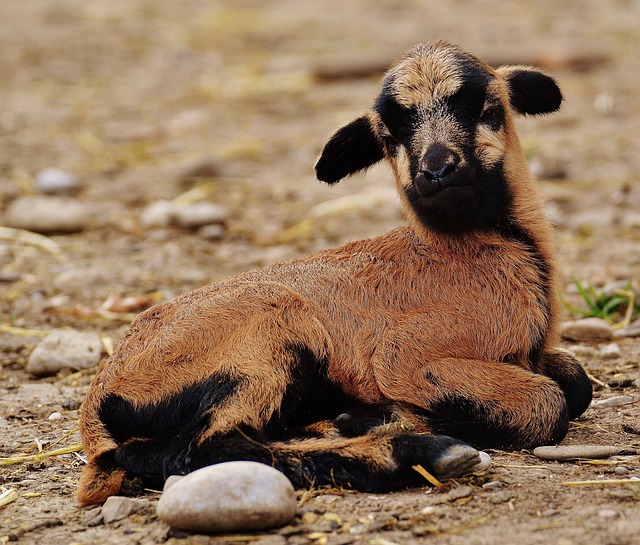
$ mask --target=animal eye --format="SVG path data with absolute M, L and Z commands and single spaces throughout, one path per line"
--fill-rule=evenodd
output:
M 484 110 L 479 119 L 479 123 L 486 125 L 493 130 L 499 129 L 503 122 L 504 118 L 504 112 L 500 107 L 496 106 L 489 106 Z

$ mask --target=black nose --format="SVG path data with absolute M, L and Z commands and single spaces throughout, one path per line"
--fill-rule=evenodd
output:
M 452 150 L 440 144 L 436 144 L 429 147 L 422 158 L 420 168 L 425 177 L 430 180 L 442 180 L 449 174 L 455 170 L 460 161 L 459 155 Z

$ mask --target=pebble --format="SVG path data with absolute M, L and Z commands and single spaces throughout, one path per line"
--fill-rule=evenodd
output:
M 630 404 L 634 402 L 635 398 L 631 396 L 622 395 L 618 396 L 614 396 L 609 398 L 595 400 L 591 403 L 591 407 L 611 407 L 622 406 Z
M 224 226 L 219 224 L 212 224 L 203 226 L 198 230 L 197 234 L 204 239 L 214 241 L 220 240 L 224 237 L 225 230 Z
M 609 519 L 617 518 L 618 514 L 614 509 L 607 508 L 603 508 L 598 511 L 598 516 L 602 518 Z
M 101 508 L 101 515 L 104 523 L 106 524 L 120 520 L 148 508 L 152 505 L 150 501 L 137 498 L 131 498 L 119 496 L 110 496 Z
M 491 481 L 482 485 L 482 488 L 486 490 L 494 490 L 503 488 L 504 484 L 500 481 Z
M 455 501 L 459 499 L 465 498 L 473 495 L 473 490 L 471 486 L 463 485 L 465 486 L 460 486 L 453 489 L 448 492 L 445 496 L 445 500 L 449 502 Z
M 68 369 L 75 371 L 97 366 L 101 358 L 103 349 L 100 337 L 94 333 L 82 332 L 70 329 L 62 329 L 53 331 L 38 343 L 29 356 L 26 369 L 30 373 L 37 376 L 49 375 L 54 374 L 63 369 Z
M 296 495 L 293 487 L 285 475 L 267 465 L 251 462 L 240 461 L 217 464 L 200 469 L 180 479 L 163 492 L 157 504 L 157 516 L 172 527 L 190 531 L 207 532 L 228 532 L 264 529 L 281 526 L 291 521 L 296 511 Z
M 535 448 L 533 451 L 534 456 L 545 460 L 562 461 L 580 459 L 603 459 L 621 453 L 625 449 L 615 446 L 593 445 L 568 445 L 566 446 L 543 446 Z
M 140 215 L 140 220 L 143 226 L 147 228 L 156 228 L 167 227 L 172 223 L 172 219 L 175 211 L 175 206 L 171 201 L 163 200 L 158 200 L 147 205 L 142 211 Z
M 40 193 L 50 195 L 64 195 L 73 193 L 80 187 L 77 178 L 72 174 L 63 170 L 55 168 L 48 168 L 37 173 L 35 180 L 35 184 L 36 190 Z
M 215 203 L 201 201 L 177 208 L 174 213 L 173 220 L 178 227 L 189 228 L 199 228 L 206 225 L 224 223 L 228 218 L 228 211 L 226 207 Z
M 479 451 L 480 462 L 474 468 L 475 471 L 480 470 L 488 469 L 491 465 L 491 456 L 487 453 L 483 451 Z
M 628 475 L 630 471 L 627 467 L 623 466 L 617 466 L 614 470 L 615 475 L 624 476 Z
M 599 352 L 600 356 L 604 359 L 614 359 L 621 358 L 622 354 L 620 346 L 616 343 L 609 343 L 599 347 Z
M 20 197 L 13 201 L 8 207 L 5 214 L 4 222 L 7 226 L 45 234 L 50 233 L 65 233 L 80 232 L 87 228 L 90 216 L 86 207 L 76 200 L 66 197 L 38 195 Z
M 49 415 L 48 420 L 53 421 L 57 421 L 62 420 L 63 416 L 62 413 L 58 412 L 54 412 Z
M 602 319 L 598 318 L 586 318 L 580 320 L 564 322 L 561 325 L 561 334 L 563 338 L 573 341 L 602 340 L 611 340 L 613 337 L 613 331 L 609 323 Z

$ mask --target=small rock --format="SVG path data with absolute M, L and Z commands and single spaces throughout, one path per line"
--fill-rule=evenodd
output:
M 277 535 L 268 535 L 262 536 L 256 541 L 252 541 L 253 545 L 287 545 L 287 540 L 284 536 L 275 534 Z
M 617 518 L 618 514 L 614 509 L 607 508 L 603 508 L 605 509 L 600 509 L 598 512 L 598 516 L 602 518 L 609 519 Z
M 79 202 L 73 199 L 63 197 L 43 196 L 25 196 L 17 199 L 10 204 L 6 211 L 5 222 L 7 226 L 31 231 L 39 233 L 63 233 L 80 232 L 88 226 L 89 214 L 86 208 Z
M 148 508 L 152 505 L 150 501 L 136 498 L 131 498 L 119 496 L 110 496 L 106 501 L 102 507 L 101 512 L 102 517 L 105 524 L 121 520 L 133 514 Z
M 203 226 L 199 229 L 197 233 L 200 237 L 213 241 L 221 240 L 224 236 L 225 230 L 224 226 L 219 224 L 212 224 Z
M 140 215 L 140 220 L 143 226 L 147 228 L 151 228 L 168 227 L 172 222 L 173 217 L 176 210 L 174 205 L 171 201 L 163 200 L 158 200 L 147 205 L 142 211 Z
M 270 466 L 253 462 L 242 461 L 217 464 L 200 469 L 182 478 L 163 493 L 157 504 L 157 516 L 172 527 L 190 531 L 213 532 L 226 532 L 243 531 L 272 528 L 286 524 L 292 519 L 296 511 L 296 498 L 294 488 L 284 475 Z
M 627 467 L 623 466 L 617 466 L 614 470 L 615 475 L 624 476 L 628 475 L 630 471 Z
M 63 170 L 55 168 L 48 168 L 37 173 L 35 181 L 35 186 L 38 192 L 49 195 L 65 195 L 74 193 L 79 187 L 77 178 L 71 174 Z
M 69 369 L 75 371 L 96 366 L 100 361 L 103 349 L 100 337 L 93 333 L 75 331 L 70 329 L 62 330 L 53 331 L 38 343 L 31 353 L 25 369 L 30 373 L 37 376 L 54 374 L 63 369 Z
M 621 453 L 625 449 L 614 446 L 590 445 L 568 445 L 566 446 L 544 446 L 538 447 L 533 450 L 533 454 L 540 459 L 558 461 L 562 461 L 580 459 L 599 459 L 606 458 Z
M 602 319 L 598 318 L 586 318 L 581 320 L 565 322 L 561 325 L 561 334 L 563 338 L 574 341 L 601 340 L 611 340 L 613 337 L 613 331 L 609 323 Z
M 506 491 L 500 491 L 493 494 L 488 497 L 490 502 L 494 504 L 506 503 L 512 500 L 515 496 L 513 492 L 504 490 Z
M 627 433 L 635 434 L 640 435 L 640 424 L 630 424 L 626 423 L 628 424 L 623 424 L 622 429 Z
M 488 469 L 491 465 L 491 456 L 487 453 L 483 451 L 479 451 L 480 462 L 474 468 L 474 470 L 481 470 Z
M 209 179 L 219 177 L 222 175 L 222 169 L 219 160 L 215 158 L 208 159 L 205 159 L 186 168 L 180 176 L 180 182 L 183 187 L 191 187 L 198 183 L 201 183 L 203 179 Z
M 504 484 L 500 481 L 491 481 L 482 485 L 482 488 L 486 490 L 492 490 L 499 489 L 503 488 Z
M 61 403 L 63 409 L 70 411 L 76 410 L 80 408 L 81 403 L 77 400 L 73 399 L 68 399 L 64 401 Z
M 54 412 L 49 415 L 48 420 L 53 421 L 57 421 L 62 420 L 63 416 L 62 413 L 58 412 Z
M 615 396 L 608 398 L 595 400 L 591 403 L 591 407 L 613 407 L 627 405 L 632 403 L 635 401 L 635 397 L 630 396 L 619 395 L 621 396 Z
M 633 386 L 633 379 L 628 377 L 620 377 L 609 380 L 606 384 L 611 388 L 625 389 Z
M 454 501 L 471 496 L 473 493 L 473 489 L 469 486 L 460 486 L 453 489 L 448 492 L 445 497 L 447 501 L 451 502 Z
M 184 206 L 176 209 L 174 216 L 174 221 L 176 225 L 185 228 L 198 228 L 207 225 L 224 223 L 228 217 L 228 211 L 226 207 L 214 203 L 201 201 Z
M 600 356 L 604 359 L 612 359 L 621 358 L 622 354 L 620 347 L 617 343 L 611 343 L 603 345 L 599 347 Z
M 100 506 L 89 510 L 85 512 L 83 519 L 83 524 L 90 527 L 97 526 L 103 524 L 104 520 L 102 514 L 102 506 Z

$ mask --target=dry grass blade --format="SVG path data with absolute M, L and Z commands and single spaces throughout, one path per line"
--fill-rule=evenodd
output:
M 572 481 L 568 481 L 562 482 L 563 485 L 570 486 L 583 486 L 612 485 L 635 484 L 640 485 L 640 478 L 629 478 L 627 479 L 620 479 L 598 480 Z
M 0 466 L 4 466 L 13 465 L 26 462 L 39 462 L 46 458 L 81 451 L 83 448 L 82 444 L 76 444 L 71 446 L 57 449 L 52 451 L 38 453 L 32 455 L 20 456 L 5 458 L 0 458 Z
M 2 493 L 0 493 L 0 508 L 5 506 L 14 501 L 18 499 L 19 495 L 14 489 L 6 489 L 2 488 Z
M 415 465 L 411 467 L 422 476 L 430 483 L 436 487 L 440 488 L 444 485 L 436 477 L 431 474 L 420 465 Z
M 62 251 L 60 247 L 56 242 L 45 236 L 29 231 L 21 229 L 11 228 L 0 226 L 0 239 L 6 240 L 18 244 L 22 244 L 37 247 L 55 255 L 62 256 Z
M 12 326 L 7 323 L 0 323 L 0 332 L 9 334 L 11 335 L 29 337 L 43 337 L 49 335 L 50 331 L 35 330 L 23 328 Z

